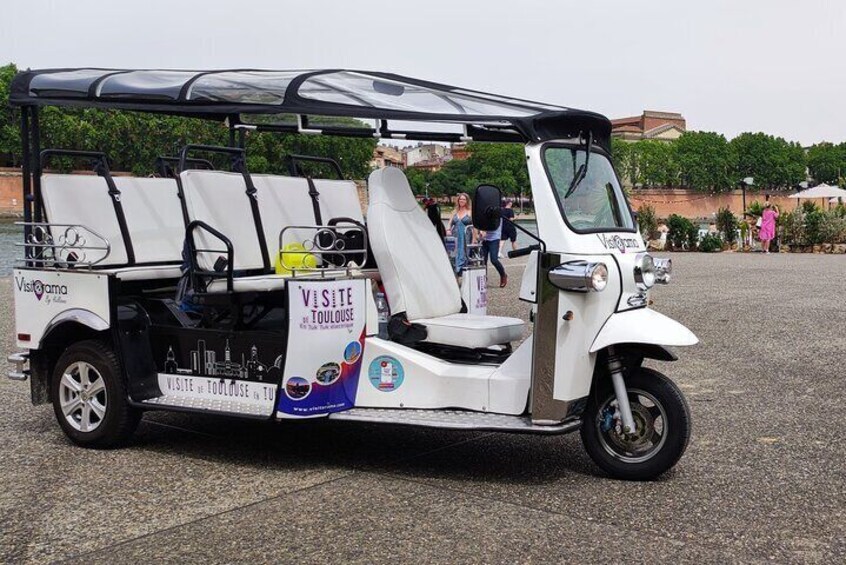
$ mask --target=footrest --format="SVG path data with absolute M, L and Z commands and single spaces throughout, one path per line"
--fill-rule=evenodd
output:
M 355 408 L 331 414 L 329 418 L 333 420 L 353 421 L 384 424 L 404 425 L 448 429 L 475 430 L 547 434 L 561 434 L 577 430 L 581 425 L 581 420 L 574 420 L 554 425 L 538 425 L 533 423 L 529 417 L 451 409 L 426 410 L 422 409 L 391 409 L 369 408 Z

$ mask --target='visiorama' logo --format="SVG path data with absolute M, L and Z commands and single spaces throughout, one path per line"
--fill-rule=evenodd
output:
M 624 238 L 618 235 L 616 235 L 609 237 L 603 234 L 597 234 L 598 237 L 603 245 L 608 249 L 617 249 L 622 253 L 626 253 L 626 250 L 633 248 L 635 249 L 640 247 L 640 244 L 636 238 Z
M 68 289 L 66 285 L 58 284 L 47 284 L 38 279 L 28 279 L 22 276 L 15 276 L 16 287 L 19 292 L 28 293 L 32 293 L 40 301 L 44 298 L 44 302 L 48 304 L 53 302 L 58 303 L 64 303 L 68 294 Z

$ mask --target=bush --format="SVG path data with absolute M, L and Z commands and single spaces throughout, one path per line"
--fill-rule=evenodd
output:
M 788 245 L 816 245 L 826 243 L 846 243 L 846 218 L 839 216 L 839 210 L 823 211 L 814 205 L 807 207 L 810 212 L 805 212 L 805 205 L 795 211 L 782 214 L 779 220 L 781 242 Z
M 647 204 L 643 204 L 637 211 L 637 221 L 643 238 L 648 242 L 649 240 L 656 239 L 657 233 L 657 221 L 654 208 Z
M 749 204 L 745 213 L 754 217 L 761 217 L 764 207 L 762 203 L 756 200 Z
M 716 226 L 718 230 L 722 235 L 723 239 L 730 245 L 735 243 L 737 234 L 738 224 L 737 218 L 734 215 L 727 207 L 719 209 L 719 210 L 716 216 Z
M 698 228 L 688 219 L 674 214 L 669 217 L 667 222 L 668 228 L 667 240 L 671 248 L 677 250 L 691 250 L 695 249 L 698 241 Z
M 700 252 L 716 252 L 722 250 L 722 240 L 719 235 L 715 234 L 708 234 L 701 239 L 698 247 Z
M 794 212 L 788 212 L 780 214 L 778 221 L 780 232 L 780 236 L 779 240 L 782 244 L 789 245 L 806 245 L 804 221 L 804 215 L 800 208 Z

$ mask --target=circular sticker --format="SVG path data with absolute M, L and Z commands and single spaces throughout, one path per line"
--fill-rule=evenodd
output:
M 291 400 L 298 401 L 307 397 L 311 391 L 311 385 L 304 377 L 294 376 L 287 381 L 285 385 L 285 393 Z
M 329 362 L 321 366 L 317 371 L 316 378 L 319 383 L 324 385 L 328 385 L 336 381 L 339 377 L 341 373 L 341 369 L 339 364 L 334 362 Z
M 373 386 L 379 390 L 385 392 L 391 392 L 396 390 L 402 385 L 404 378 L 404 373 L 403 368 L 399 361 L 392 357 L 388 356 L 379 356 L 371 362 L 368 372 L 369 379 Z
M 346 362 L 351 364 L 356 362 L 360 357 L 362 348 L 360 343 L 357 341 L 351 341 L 346 347 L 344 351 L 344 357 Z

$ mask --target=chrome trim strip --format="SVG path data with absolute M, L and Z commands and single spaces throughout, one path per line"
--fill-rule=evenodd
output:
M 538 262 L 537 306 L 534 323 L 533 342 L 532 379 L 530 405 L 532 423 L 562 422 L 568 413 L 570 403 L 553 399 L 555 372 L 555 366 L 559 312 L 559 289 L 553 285 L 548 274 L 550 270 L 561 264 L 561 257 L 558 253 L 539 253 Z

